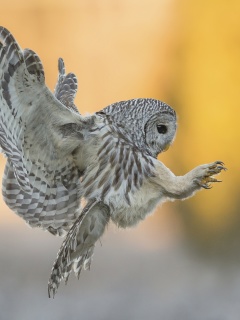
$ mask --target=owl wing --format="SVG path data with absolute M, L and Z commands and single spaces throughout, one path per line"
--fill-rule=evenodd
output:
M 28 49 L 22 51 L 9 31 L 0 26 L 0 145 L 7 158 L 2 190 L 4 199 L 8 206 L 27 221 L 32 226 L 36 226 L 46 229 L 55 234 L 62 234 L 64 230 L 68 230 L 78 214 L 80 185 L 79 178 L 81 174 L 74 161 L 73 150 L 78 147 L 83 139 L 84 132 L 88 132 L 89 125 L 88 121 L 59 102 L 45 85 L 43 67 L 37 54 Z
M 66 284 L 69 276 L 72 270 L 78 278 L 82 269 L 89 269 L 94 248 L 96 242 L 102 235 L 109 220 L 109 207 L 102 202 L 92 198 L 84 208 L 79 216 L 74 223 L 67 235 L 59 251 L 55 262 L 54 263 L 48 285 L 49 298 L 52 292 L 53 298 L 63 278 Z
M 72 73 L 68 73 L 66 76 L 64 62 L 62 58 L 59 58 L 58 62 L 58 66 L 59 74 L 57 83 L 54 92 L 56 98 L 69 109 L 74 112 L 79 113 L 78 109 L 77 108 L 74 103 L 74 100 L 77 92 L 78 86 L 76 75 Z

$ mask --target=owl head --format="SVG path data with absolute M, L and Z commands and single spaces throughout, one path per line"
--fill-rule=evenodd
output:
M 175 111 L 169 106 L 163 102 L 153 99 L 134 99 L 130 100 L 115 103 L 107 107 L 99 112 L 105 114 L 120 130 L 124 132 L 124 136 L 139 149 L 143 152 L 146 152 L 156 158 L 159 153 L 166 151 L 173 141 L 176 133 L 177 124 Z

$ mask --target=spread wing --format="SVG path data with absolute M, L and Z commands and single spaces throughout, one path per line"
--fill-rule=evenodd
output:
M 62 279 L 67 283 L 69 275 L 73 271 L 78 278 L 82 269 L 89 269 L 94 248 L 96 242 L 102 235 L 109 220 L 109 207 L 102 202 L 92 198 L 86 205 L 68 233 L 58 253 L 57 258 L 53 266 L 50 278 L 48 284 L 48 292 L 50 297 L 52 292 L 53 298 L 57 290 Z
M 90 118 L 83 118 L 77 113 L 66 107 L 54 97 L 45 84 L 43 66 L 37 54 L 28 49 L 22 51 L 9 31 L 0 26 L 0 145 L 7 158 L 7 162 L 4 174 L 2 191 L 5 202 L 13 210 L 22 217 L 32 226 L 36 226 L 46 229 L 55 234 L 60 234 L 69 229 L 78 214 L 80 191 L 80 185 L 79 178 L 81 173 L 75 164 L 73 151 L 80 146 L 81 142 L 88 131 Z
M 59 58 L 58 62 L 58 66 L 59 74 L 57 83 L 54 92 L 56 98 L 69 109 L 74 112 L 79 113 L 78 109 L 77 108 L 74 103 L 74 100 L 77 92 L 78 86 L 76 75 L 72 73 L 68 73 L 67 76 L 65 72 L 65 67 L 63 59 Z

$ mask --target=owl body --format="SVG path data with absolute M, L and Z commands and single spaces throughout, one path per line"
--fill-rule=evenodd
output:
M 92 154 L 87 156 L 87 160 L 89 164 L 86 168 L 81 178 L 82 197 L 86 199 L 95 198 L 102 201 L 110 207 L 110 218 L 117 226 L 125 228 L 135 225 L 153 211 L 156 205 L 164 200 L 164 195 L 154 182 L 153 178 L 157 175 L 156 166 L 158 161 L 149 155 L 147 156 L 131 140 L 131 136 L 125 131 L 124 127 L 119 131 L 121 120 L 115 120 L 114 126 L 109 120 L 109 117 L 112 122 L 112 117 L 106 116 L 101 110 L 101 114 L 96 116 L 96 121 L 94 125 L 94 135 L 89 139 L 94 140 L 88 143 L 96 146 Z M 141 99 L 135 99 L 138 104 Z M 153 103 L 154 99 L 149 99 Z M 173 120 L 175 124 L 175 114 Z
M 96 241 L 102 236 L 108 223 L 111 219 L 117 226 L 125 228 L 135 225 L 153 211 L 158 204 L 167 200 L 186 199 L 202 188 L 208 189 L 211 182 L 219 182 L 213 176 L 225 169 L 221 160 L 199 166 L 182 176 L 175 176 L 164 164 L 157 160 L 157 155 L 168 149 L 174 140 L 177 126 L 176 112 L 165 103 L 154 99 L 134 99 L 115 103 L 90 116 L 81 116 L 74 103 L 77 87 L 76 77 L 73 73 L 66 74 L 63 60 L 59 59 L 59 78 L 53 95 L 46 86 L 42 64 L 36 53 L 29 49 L 22 50 L 10 32 L 0 26 L 0 146 L 7 159 L 3 178 L 2 191 L 4 200 L 8 206 L 31 226 L 44 229 L 55 235 L 65 236 L 52 270 L 48 286 L 49 294 L 55 294 L 61 281 L 67 281 L 71 271 L 79 277 L 81 270 L 89 268 L 93 254 Z

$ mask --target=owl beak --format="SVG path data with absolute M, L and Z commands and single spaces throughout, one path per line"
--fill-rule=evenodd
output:
M 166 152 L 169 148 L 171 146 L 170 142 L 169 144 L 167 144 L 163 151 L 164 152 Z

